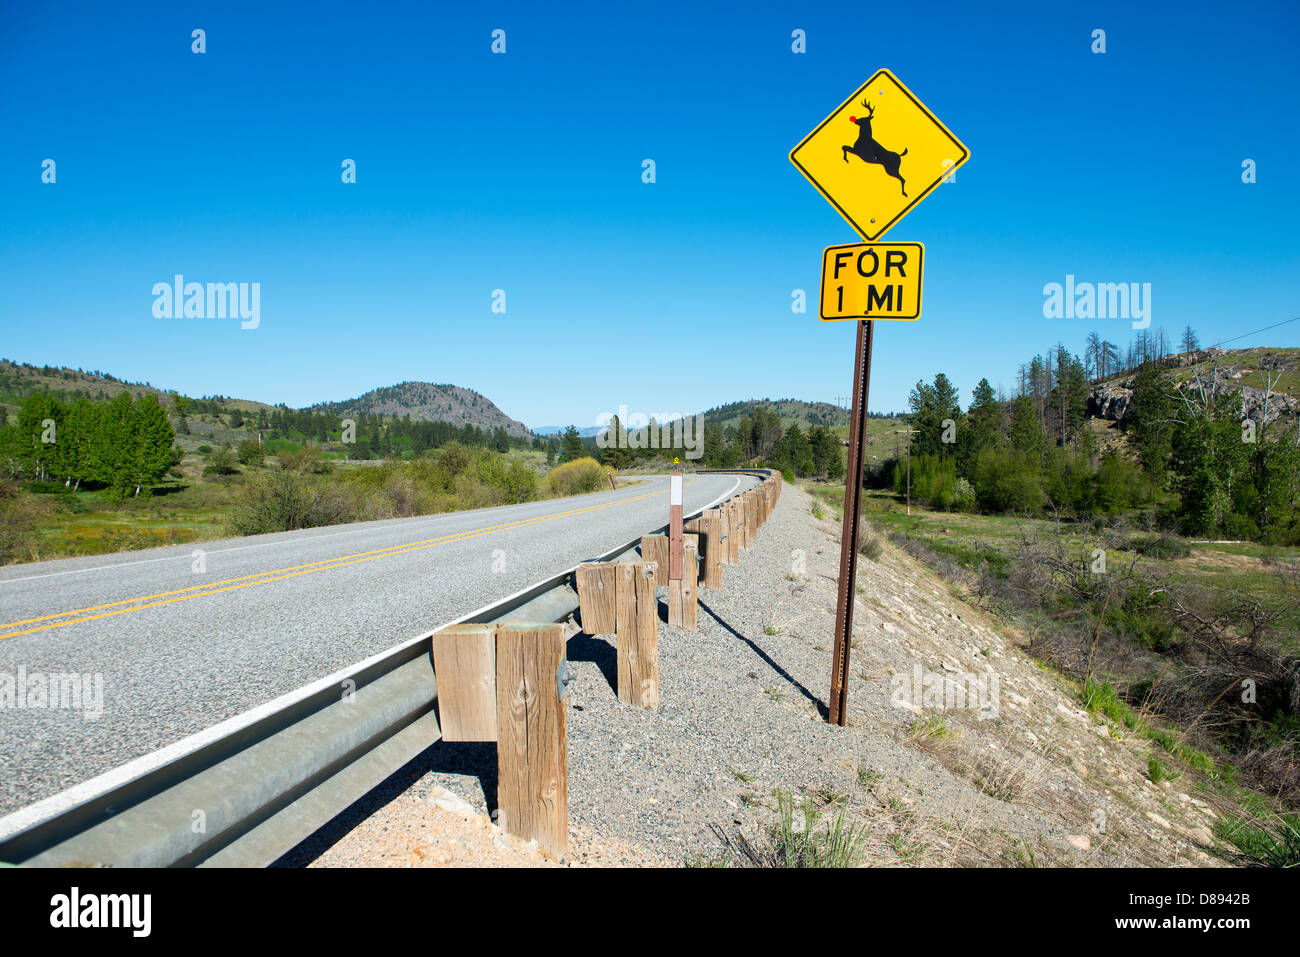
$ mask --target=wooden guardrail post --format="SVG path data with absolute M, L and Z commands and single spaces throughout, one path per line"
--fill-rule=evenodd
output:
M 739 546 L 747 551 L 751 547 L 749 517 L 750 508 L 747 493 L 743 493 L 737 499 L 739 531 Z
M 701 548 L 701 534 L 688 532 L 683 534 L 683 547 L 689 545 L 694 548 L 697 556 L 696 569 L 696 579 L 698 580 L 700 571 L 698 558 Z M 685 572 L 683 578 L 689 577 Z
M 618 696 L 620 701 L 653 710 L 658 706 L 658 608 L 655 593 L 656 567 L 651 563 L 619 563 L 617 583 L 617 646 Z
M 758 517 L 758 494 L 756 490 L 752 490 L 747 493 L 747 535 L 750 545 L 757 536 L 759 526 Z
M 697 630 L 698 580 L 698 545 L 690 540 L 689 535 L 683 543 L 683 579 L 670 581 L 668 595 L 668 624 L 692 631 Z
M 704 589 L 721 590 L 722 580 L 723 547 L 722 536 L 722 520 L 719 508 L 709 508 L 703 514 L 703 527 Z
M 656 586 L 667 586 L 669 582 L 669 538 L 664 535 L 643 535 L 641 541 L 641 555 L 644 562 L 653 564 L 656 568 L 656 575 L 655 582 Z
M 482 624 L 458 624 L 449 626 L 434 634 L 432 648 L 438 695 L 437 700 L 438 718 L 443 740 L 451 742 L 497 741 L 496 665 L 495 630 L 493 626 Z
M 727 554 L 726 563 L 734 566 L 739 564 L 739 548 L 738 513 L 735 499 L 726 503 L 726 513 L 724 533 L 726 538 Z
M 583 563 L 578 566 L 575 576 L 580 606 L 580 616 L 583 629 L 588 634 L 614 634 L 616 625 L 616 565 L 611 562 Z
M 498 737 L 498 804 L 505 829 L 526 840 L 535 840 L 543 851 L 560 858 L 568 848 L 566 715 L 560 678 L 567 677 L 563 628 L 560 624 L 514 623 L 499 626 L 496 631 L 496 694 Z

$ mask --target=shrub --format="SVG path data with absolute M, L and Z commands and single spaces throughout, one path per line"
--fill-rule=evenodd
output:
M 239 470 L 236 465 L 237 459 L 234 451 L 228 445 L 212 450 L 208 457 L 208 463 L 204 469 L 204 474 L 217 475 L 225 475 L 238 474 Z
M 1184 540 L 1175 535 L 1159 534 L 1139 539 L 1133 543 L 1133 549 L 1137 554 L 1147 557 L 1164 560 L 1185 558 L 1191 554 L 1191 546 Z
M 1252 540 L 1260 538 L 1260 531 L 1257 525 L 1247 516 L 1235 512 L 1224 517 L 1223 530 L 1227 538 L 1237 540 Z
M 605 470 L 592 458 L 584 457 L 563 464 L 550 471 L 544 480 L 551 494 L 558 496 L 581 494 L 596 491 L 603 487 L 607 481 Z
M 966 478 L 957 478 L 953 491 L 952 508 L 961 511 L 973 511 L 976 506 L 976 493 L 972 484 Z
M 514 504 L 533 500 L 537 497 L 538 483 L 537 475 L 532 468 L 520 461 L 516 460 L 509 463 L 503 478 L 503 489 L 507 503 Z
M 4 482 L 0 484 L 0 565 L 16 561 L 37 559 L 38 529 L 48 512 L 48 506 L 22 495 L 12 483 Z
M 278 453 L 277 459 L 282 469 L 295 472 L 319 474 L 329 472 L 329 466 L 324 460 L 323 454 L 317 446 L 304 446 L 295 450 L 285 450 Z
M 235 534 L 246 535 L 303 529 L 341 523 L 355 519 L 355 509 L 342 489 L 336 485 L 303 476 L 290 471 L 277 471 L 255 480 L 246 487 L 244 501 L 232 521 Z
M 926 502 L 936 509 L 949 510 L 953 507 L 955 488 L 957 480 L 955 459 L 942 459 L 930 453 L 913 456 L 911 464 L 911 492 L 913 499 Z M 900 494 L 905 493 L 907 485 L 907 465 L 903 464 L 895 469 L 894 481 L 895 491 Z
M 983 449 L 978 457 L 975 468 L 975 486 L 980 507 L 993 512 L 1037 512 L 1043 507 L 1045 500 L 1039 467 L 1028 454 L 1007 450 Z
M 265 459 L 265 451 L 257 440 L 248 439 L 240 442 L 238 448 L 238 459 L 241 464 L 252 466 L 261 466 Z

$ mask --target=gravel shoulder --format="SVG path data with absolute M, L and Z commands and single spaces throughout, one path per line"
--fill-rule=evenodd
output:
M 495 803 L 495 755 L 491 745 L 435 745 L 391 782 L 282 862 L 289 865 L 660 866 L 725 862 L 739 835 L 758 848 L 768 841 L 780 793 L 817 810 L 823 825 L 841 809 L 864 834 L 860 863 L 871 866 L 1216 866 L 1213 799 L 1172 782 L 1151 783 L 1146 771 L 1151 742 L 1127 735 L 1080 709 L 1060 679 L 1021 652 L 1017 636 L 962 598 L 921 564 L 884 541 L 879 561 L 860 560 L 848 727 L 831 727 L 824 719 L 833 635 L 839 544 L 839 520 L 813 518 L 809 496 L 787 485 L 776 509 L 739 566 L 725 568 L 722 592 L 702 591 L 698 633 L 660 625 L 660 709 L 651 713 L 618 702 L 613 637 L 571 634 L 567 651 L 576 678 L 567 691 L 571 851 L 564 862 L 547 861 L 535 850 L 501 834 L 487 816 Z M 917 676 L 930 694 L 906 692 Z M 954 691 L 979 688 L 963 702 Z

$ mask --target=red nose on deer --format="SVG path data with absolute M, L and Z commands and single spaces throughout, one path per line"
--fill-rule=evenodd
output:
M 899 171 L 901 159 L 908 152 L 907 147 L 900 153 L 890 151 L 877 142 L 872 136 L 871 123 L 874 113 L 874 109 L 865 98 L 862 103 L 868 114 L 861 119 L 851 115 L 849 120 L 859 126 L 858 138 L 853 145 L 842 147 L 844 161 L 849 163 L 848 156 L 851 153 L 869 164 L 880 165 L 888 175 L 899 180 L 903 196 L 906 197 L 905 182 Z

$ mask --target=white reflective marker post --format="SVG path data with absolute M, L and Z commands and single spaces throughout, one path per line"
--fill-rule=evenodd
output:
M 669 563 L 669 580 L 682 580 L 683 512 L 683 497 L 684 477 L 683 473 L 671 473 L 670 479 Z

